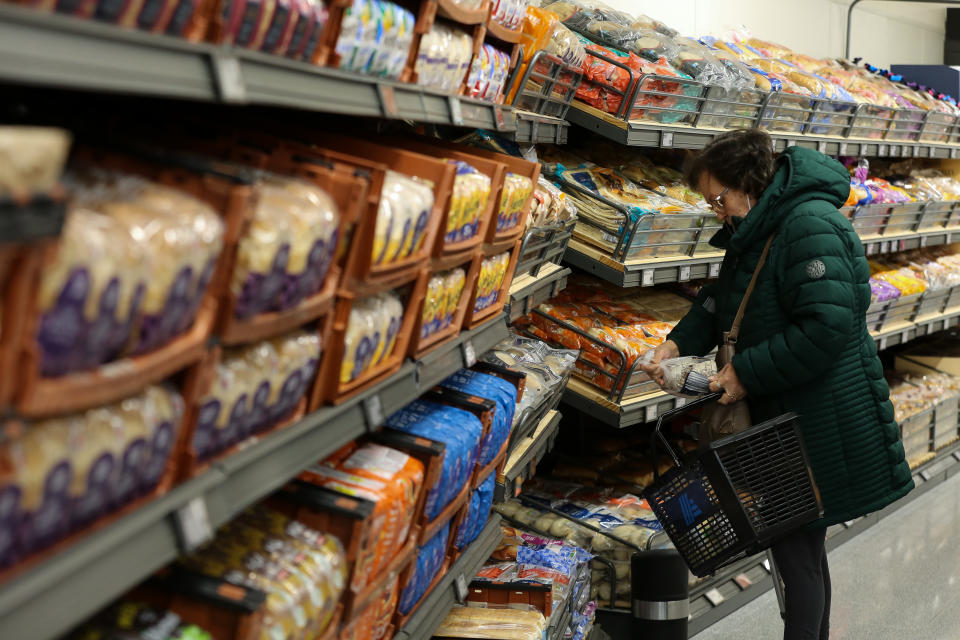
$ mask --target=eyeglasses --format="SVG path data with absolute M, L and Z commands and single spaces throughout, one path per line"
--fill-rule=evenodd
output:
M 716 197 L 709 200 L 707 202 L 711 209 L 718 213 L 723 211 L 725 208 L 725 203 L 723 199 L 725 195 L 728 191 L 729 187 L 722 190 Z

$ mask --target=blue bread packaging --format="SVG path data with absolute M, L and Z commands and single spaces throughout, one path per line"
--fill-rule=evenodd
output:
M 402 593 L 398 605 L 398 612 L 402 615 L 408 615 L 413 608 L 426 594 L 427 590 L 441 568 L 445 557 L 450 535 L 450 524 L 448 523 L 437 532 L 434 536 L 418 549 L 418 553 L 414 571 Z
M 497 408 L 491 428 L 482 444 L 478 464 L 484 466 L 492 462 L 510 435 L 517 398 L 517 390 L 511 383 L 495 376 L 467 369 L 462 369 L 442 382 L 441 386 L 496 401 Z

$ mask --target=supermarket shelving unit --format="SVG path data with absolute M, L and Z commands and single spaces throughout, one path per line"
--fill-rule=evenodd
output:
M 211 539 L 214 530 L 298 474 L 303 469 L 356 438 L 379 428 L 384 419 L 461 367 L 472 365 L 476 358 L 508 335 L 503 314 L 413 362 L 409 361 L 393 376 L 342 405 L 322 408 L 289 428 L 273 433 L 245 449 L 215 464 L 209 471 L 177 487 L 164 496 L 108 524 L 0 585 L 0 627 L 5 638 L 54 639 L 178 556 Z M 499 542 L 499 527 L 490 525 L 460 561 L 464 573 L 477 556 L 476 567 L 489 556 L 492 536 Z M 425 608 L 442 617 L 437 606 Z M 409 638 L 425 637 L 410 633 Z
M 418 640 L 430 638 L 456 603 L 465 601 L 469 582 L 501 542 L 502 538 L 499 514 L 493 513 L 480 535 L 461 555 L 410 619 L 406 625 L 397 631 L 394 640 Z
M 6 4 L 0 6 L 0 82 L 234 104 L 286 107 L 329 113 L 375 117 L 513 132 L 517 127 L 513 108 L 460 96 L 450 96 L 411 85 L 364 76 L 259 53 L 181 40 Z
M 508 311 L 508 322 L 513 322 L 518 318 L 530 312 L 533 308 L 557 295 L 566 285 L 571 269 L 550 263 L 544 267 L 537 276 L 526 274 L 514 279 L 510 289 L 511 297 Z

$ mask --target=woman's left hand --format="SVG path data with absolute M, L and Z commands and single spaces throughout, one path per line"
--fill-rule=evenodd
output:
M 715 392 L 720 391 L 724 392 L 718 401 L 721 405 L 727 405 L 743 399 L 747 397 L 747 391 L 741 382 L 732 364 L 727 364 L 714 376 L 710 377 L 710 390 Z

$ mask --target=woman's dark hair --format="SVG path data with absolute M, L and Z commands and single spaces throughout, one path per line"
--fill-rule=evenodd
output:
M 722 134 L 711 142 L 699 155 L 695 156 L 687 170 L 687 181 L 692 188 L 699 189 L 699 183 L 704 173 L 709 173 L 726 187 L 742 191 L 757 199 L 766 188 L 772 179 L 774 171 L 774 156 L 771 138 L 767 132 L 759 129 L 739 129 Z

